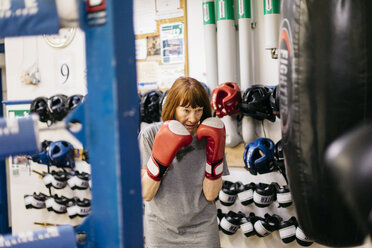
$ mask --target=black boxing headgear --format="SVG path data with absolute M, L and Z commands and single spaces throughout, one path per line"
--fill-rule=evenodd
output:
M 66 108 L 67 96 L 62 94 L 56 94 L 58 95 L 51 96 L 48 100 L 48 105 L 49 111 L 52 121 L 60 121 L 64 119 L 68 112 Z
M 258 120 L 268 119 L 273 122 L 275 121 L 275 115 L 274 115 L 270 105 L 270 97 L 271 93 L 270 89 L 264 86 L 258 85 L 254 85 L 246 90 L 243 95 L 241 107 L 243 115 L 252 117 Z
M 280 118 L 280 103 L 279 99 L 280 99 L 279 85 L 276 85 L 272 91 L 270 97 L 270 105 L 272 109 L 274 115 L 276 115 L 276 117 Z
M 160 121 L 159 106 L 160 100 L 163 94 L 161 91 L 157 90 L 152 90 L 145 93 L 142 98 L 141 105 L 141 122 L 145 122 L 149 123 L 156 122 Z
M 50 117 L 48 109 L 48 99 L 45 97 L 36 97 L 31 103 L 30 109 L 30 113 L 34 113 L 38 114 L 40 122 L 46 122 L 51 119 L 50 118 Z

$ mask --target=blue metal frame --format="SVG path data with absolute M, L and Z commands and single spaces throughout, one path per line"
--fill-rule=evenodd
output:
M 83 116 L 85 135 L 85 142 L 89 152 L 89 157 L 92 170 L 92 213 L 77 230 L 87 232 L 87 242 L 81 247 L 143 247 L 141 182 L 140 175 L 140 159 L 137 138 L 139 127 L 139 116 L 137 95 L 135 47 L 133 24 L 133 10 L 132 1 L 114 0 L 106 0 L 107 21 L 105 25 L 93 27 L 89 27 L 83 14 L 82 25 L 86 35 L 87 78 L 88 84 L 88 97 L 84 105 L 84 111 L 78 110 Z
M 0 233 L 2 234 L 11 232 L 11 229 L 9 225 L 8 207 L 8 203 L 6 173 L 6 164 L 4 159 L 0 160 Z M 2 89 L 2 71 L 0 68 L 0 89 Z M 2 107 L 0 107 L 0 117 L 4 116 Z M 0 103 L 2 100 L 2 94 L 0 94 Z

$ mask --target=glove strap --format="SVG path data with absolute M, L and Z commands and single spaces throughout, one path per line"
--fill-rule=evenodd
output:
M 205 177 L 211 180 L 215 180 L 220 178 L 222 176 L 223 170 L 223 158 L 217 162 L 211 164 L 207 163 L 206 164 L 205 173 Z
M 149 176 L 151 178 L 156 181 L 160 181 L 166 172 L 168 168 L 168 166 L 163 165 L 154 158 L 152 154 L 147 164 L 147 173 Z

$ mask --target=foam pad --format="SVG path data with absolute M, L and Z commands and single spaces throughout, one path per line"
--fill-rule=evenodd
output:
M 279 44 L 279 64 L 280 114 L 282 123 L 282 138 L 285 163 L 290 187 L 297 212 L 300 225 L 307 236 L 316 242 L 329 246 L 355 246 L 363 243 L 365 234 L 340 194 L 325 167 L 324 154 L 328 145 L 338 137 L 372 116 L 371 46 L 372 42 L 371 1 L 351 0 L 289 0 L 282 2 L 282 17 Z

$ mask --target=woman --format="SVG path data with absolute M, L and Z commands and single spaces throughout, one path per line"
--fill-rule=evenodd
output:
M 203 136 L 204 131 L 209 132 L 211 128 L 207 124 L 208 120 L 222 122 L 216 118 L 211 118 L 211 110 L 207 93 L 201 83 L 191 77 L 180 77 L 175 81 L 168 94 L 162 110 L 162 119 L 165 123 L 155 123 L 142 130 L 139 136 L 142 166 L 142 191 L 145 202 L 145 219 L 144 223 L 146 247 L 190 247 L 207 248 L 220 247 L 218 231 L 216 206 L 213 201 L 217 196 L 222 186 L 222 170 L 224 175 L 229 173 L 223 156 L 225 139 L 224 126 L 211 136 L 221 138 L 223 145 L 220 146 L 222 153 L 222 158 L 214 158 L 206 147 L 210 148 L 210 139 Z M 173 132 L 171 127 L 174 123 L 183 127 L 183 132 Z M 172 149 L 177 146 L 174 158 L 166 149 Z M 214 174 L 215 168 L 216 163 L 221 171 Z M 213 144 L 215 147 L 219 140 L 213 140 Z M 160 150 L 156 148 L 163 145 Z M 223 129 L 223 134 L 219 133 Z

